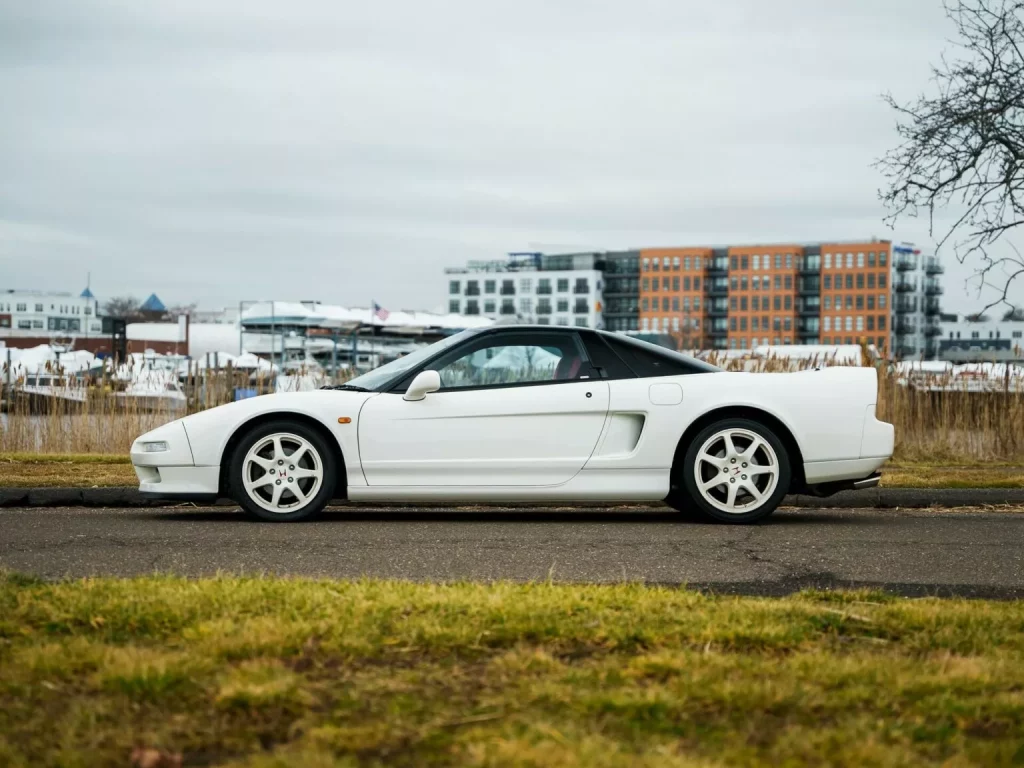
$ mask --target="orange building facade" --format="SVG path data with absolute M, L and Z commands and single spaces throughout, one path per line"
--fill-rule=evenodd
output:
M 853 344 L 865 340 L 882 352 L 889 349 L 894 275 L 890 242 L 874 241 L 803 244 L 775 244 L 641 249 L 640 254 L 640 331 L 671 335 L 681 349 L 748 349 L 760 345 L 823 344 Z

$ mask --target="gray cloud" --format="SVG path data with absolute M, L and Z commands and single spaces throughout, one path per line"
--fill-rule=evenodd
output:
M 209 307 L 251 298 L 314 298 L 348 304 L 376 299 L 391 308 L 436 307 L 442 299 L 442 266 L 527 248 L 606 248 L 728 242 L 894 237 L 928 245 L 926 222 L 906 220 L 893 234 L 883 225 L 873 161 L 894 142 L 893 118 L 878 96 L 886 89 L 908 99 L 922 89 L 950 31 L 937 0 L 863 0 L 846 8 L 807 0 L 724 0 L 718 3 L 451 0 L 378 2 L 132 2 L 128 0 L 4 3 L 0 13 L 0 283 L 22 287 L 77 289 L 89 270 L 98 295 L 157 292 L 168 302 L 196 300 Z M 949 268 L 947 304 L 966 311 L 978 302 L 961 287 L 972 270 L 954 263 Z

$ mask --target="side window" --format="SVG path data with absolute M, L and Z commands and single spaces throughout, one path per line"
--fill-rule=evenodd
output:
M 574 335 L 553 335 L 547 336 L 507 336 L 483 340 L 469 350 L 463 349 L 453 353 L 453 357 L 441 360 L 431 367 L 439 372 L 442 390 L 496 386 L 526 385 L 574 380 L 590 375 L 590 367 Z

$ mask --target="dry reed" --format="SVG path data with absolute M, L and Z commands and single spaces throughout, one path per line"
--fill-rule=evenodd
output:
M 88 395 L 82 403 L 55 397 L 29 397 L 9 388 L 5 391 L 8 412 L 0 417 L 0 452 L 125 454 L 137 435 L 182 415 L 232 401 L 240 388 L 260 395 L 275 390 L 273 379 L 228 368 L 216 371 L 191 371 L 181 383 L 186 400 L 179 411 L 159 406 L 147 408 L 131 398 L 117 398 L 111 381 L 88 381 Z M 918 376 L 914 382 L 884 364 L 878 366 L 878 418 L 896 425 L 896 459 L 910 462 L 969 463 L 984 461 L 1024 463 L 1024 389 L 1007 378 L 1002 391 L 967 391 L 948 376 Z M 795 361 L 776 357 L 753 360 L 710 360 L 726 369 L 776 373 L 834 363 L 817 359 Z M 946 391 L 929 391 L 928 385 Z

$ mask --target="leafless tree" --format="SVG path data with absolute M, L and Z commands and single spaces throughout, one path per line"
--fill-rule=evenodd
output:
M 127 296 L 123 297 L 115 297 L 106 301 L 103 306 L 103 311 L 105 315 L 110 317 L 131 318 L 138 317 L 140 313 L 140 301 L 134 297 Z
M 1024 274 L 1024 260 L 1019 249 L 1003 236 L 1024 224 L 1024 0 L 942 0 L 946 13 L 958 31 L 956 57 L 941 56 L 941 64 L 932 68 L 936 96 L 920 96 L 911 104 L 899 104 L 890 93 L 884 99 L 897 113 L 901 144 L 877 161 L 887 180 L 881 196 L 889 211 L 888 221 L 892 226 L 900 216 L 927 213 L 930 235 L 936 238 L 936 212 L 952 204 L 959 215 L 950 225 L 941 227 L 937 238 L 939 251 L 948 244 L 961 264 L 970 258 L 977 261 L 978 290 L 994 288 L 1000 296 L 985 308 L 1009 303 L 1007 297 L 1012 281 Z

